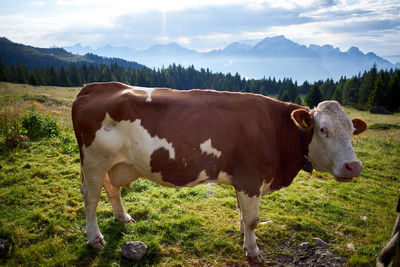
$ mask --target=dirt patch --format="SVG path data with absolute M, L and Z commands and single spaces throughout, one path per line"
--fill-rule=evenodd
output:
M 327 243 L 320 239 L 316 239 L 313 243 L 304 242 L 297 244 L 293 244 L 288 242 L 280 245 L 275 249 L 271 252 L 261 250 L 264 258 L 264 266 L 336 266 L 346 266 L 346 258 L 337 254 L 329 247 Z
M 40 94 L 36 95 L 26 95 L 22 98 L 25 100 L 28 100 L 35 101 L 39 103 L 45 104 L 49 106 L 71 106 L 72 102 L 72 101 L 67 99 L 57 98 L 51 96 L 47 94 Z

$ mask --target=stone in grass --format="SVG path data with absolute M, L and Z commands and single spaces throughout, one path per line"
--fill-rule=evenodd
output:
M 6 258 L 8 256 L 10 249 L 10 245 L 8 245 L 6 241 L 2 239 L 0 239 L 0 258 Z
M 323 246 L 327 246 L 327 243 L 323 240 L 317 237 L 313 237 L 312 240 L 317 244 Z
M 129 242 L 125 242 L 122 247 L 121 253 L 123 257 L 129 260 L 140 260 L 146 253 L 148 249 L 148 248 L 143 242 L 139 241 L 127 241 Z

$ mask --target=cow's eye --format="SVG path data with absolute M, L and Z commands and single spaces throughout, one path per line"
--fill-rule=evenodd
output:
M 327 127 L 326 129 L 326 127 L 322 127 L 321 129 L 320 127 L 320 133 L 325 136 L 328 137 Z

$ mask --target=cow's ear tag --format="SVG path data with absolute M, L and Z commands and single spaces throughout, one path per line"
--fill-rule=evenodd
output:
M 309 127 L 309 126 L 306 121 L 304 117 L 302 120 L 302 122 L 303 126 L 307 128 Z

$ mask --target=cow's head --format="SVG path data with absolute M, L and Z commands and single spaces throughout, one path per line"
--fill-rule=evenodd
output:
M 352 136 L 361 133 L 367 129 L 367 125 L 365 121 L 359 118 L 351 120 L 344 112 L 339 103 L 335 101 L 325 101 L 320 103 L 313 111 L 309 112 L 303 109 L 294 110 L 291 115 L 294 122 L 302 131 L 313 131 L 313 135 L 312 140 L 308 147 L 308 158 L 312 163 L 314 167 L 317 171 L 331 172 L 337 181 L 344 182 L 349 182 L 354 177 L 360 176 L 362 168 L 362 164 L 355 155 L 351 140 Z

